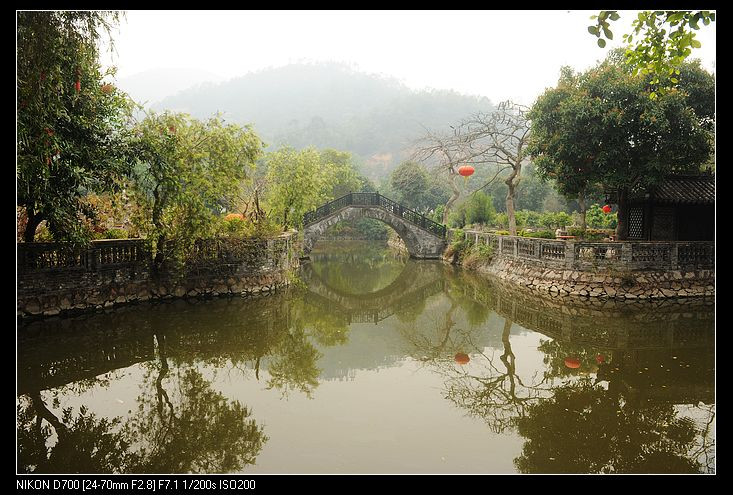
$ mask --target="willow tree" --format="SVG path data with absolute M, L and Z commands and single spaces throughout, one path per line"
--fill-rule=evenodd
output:
M 628 216 L 628 194 L 632 187 L 651 187 L 661 182 L 666 175 L 697 170 L 711 158 L 714 109 L 709 102 L 714 89 L 714 79 L 696 64 L 687 64 L 683 69 L 679 88 L 669 90 L 655 98 L 648 98 L 651 87 L 650 76 L 633 75 L 624 65 L 612 58 L 583 73 L 576 73 L 564 68 L 556 88 L 549 89 L 538 98 L 529 114 L 532 124 L 532 135 L 529 151 L 540 174 L 555 180 L 561 192 L 577 194 L 596 184 L 616 196 L 619 210 L 617 232 L 619 239 L 626 239 Z
M 100 37 L 118 22 L 118 14 L 113 12 L 75 11 L 48 12 L 38 11 L 27 12 L 19 11 L 17 16 L 17 203 L 28 214 L 23 240 L 33 242 L 38 224 L 45 220 L 57 240 L 84 243 L 91 235 L 83 225 L 83 218 L 94 216 L 94 210 L 82 200 L 88 191 L 102 191 L 114 189 L 117 179 L 129 170 L 129 162 L 126 158 L 127 127 L 130 105 L 125 95 L 104 79 L 109 73 L 103 72 L 98 60 Z

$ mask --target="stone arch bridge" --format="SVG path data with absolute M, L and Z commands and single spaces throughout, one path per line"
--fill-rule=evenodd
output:
M 404 242 L 411 257 L 421 259 L 440 259 L 446 246 L 446 227 L 378 193 L 356 193 L 352 192 L 323 205 L 314 211 L 306 213 L 304 217 L 303 255 L 307 256 L 317 241 L 329 227 L 343 220 L 357 220 L 363 218 L 373 218 L 379 220 L 393 228 Z

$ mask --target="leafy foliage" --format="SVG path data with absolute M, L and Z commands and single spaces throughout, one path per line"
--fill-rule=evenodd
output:
M 532 134 L 529 151 L 541 177 L 554 180 L 563 195 L 577 195 L 599 184 L 606 192 L 617 191 L 622 199 L 632 186 L 648 187 L 658 183 L 670 173 L 696 170 L 709 159 L 712 147 L 708 123 L 711 118 L 705 105 L 698 105 L 700 113 L 687 102 L 706 100 L 682 90 L 670 91 L 656 99 L 647 98 L 650 87 L 648 78 L 633 75 L 610 59 L 584 73 L 576 74 L 569 68 L 564 68 L 556 88 L 545 91 L 531 108 Z M 712 85 L 694 85 L 689 91 L 714 92 Z M 627 205 L 620 198 L 619 211 L 619 224 L 627 211 Z M 691 71 L 701 70 L 689 65 Z
M 242 181 L 246 180 L 255 160 L 261 155 L 263 143 L 251 129 L 225 123 L 219 115 L 202 122 L 185 115 L 165 112 L 161 114 L 150 113 L 135 129 L 135 145 L 138 151 L 138 161 L 135 167 L 135 198 L 146 213 L 142 229 L 152 241 L 158 264 L 173 253 L 181 254 L 189 250 L 196 238 L 211 237 L 215 232 L 220 213 L 235 202 Z
M 417 211 L 426 212 L 433 209 L 447 201 L 450 194 L 447 187 L 428 172 L 424 165 L 411 161 L 406 161 L 399 165 L 390 175 L 390 187 L 396 194 L 395 200 L 404 205 Z
M 352 163 L 350 154 L 330 149 L 321 151 L 311 148 L 300 151 L 290 148 L 284 148 L 266 155 L 267 177 L 267 189 L 265 200 L 274 218 L 286 228 L 300 226 L 304 214 L 326 202 L 352 191 L 358 191 L 364 185 Z
M 491 196 L 482 191 L 478 191 L 467 198 L 467 200 L 457 207 L 455 212 L 449 216 L 449 226 L 454 227 L 462 227 L 477 224 L 490 225 L 494 223 L 496 217 L 496 213 Z
M 633 74 L 651 75 L 650 84 L 655 88 L 666 90 L 679 84 L 680 69 L 686 58 L 691 55 L 693 48 L 701 48 L 701 43 L 696 39 L 696 31 L 700 29 L 700 23 L 706 26 L 715 21 L 715 13 L 708 11 L 644 11 L 639 13 L 632 23 L 633 32 L 623 35 L 623 40 L 629 44 L 624 54 L 626 64 L 631 67 Z M 617 21 L 620 17 L 617 11 L 602 11 L 590 18 L 596 20 L 596 24 L 588 27 L 589 33 L 597 37 L 599 46 L 603 48 L 606 44 L 605 39 L 613 39 L 609 21 Z M 649 96 L 656 98 L 658 92 L 652 91 Z
M 81 200 L 87 192 L 110 190 L 116 187 L 116 180 L 129 171 L 128 126 L 131 104 L 124 94 L 105 81 L 98 59 L 98 42 L 102 31 L 109 31 L 118 19 L 118 13 L 91 11 L 18 11 L 17 18 L 17 202 L 28 211 L 24 240 L 33 241 L 37 225 L 45 219 L 55 239 L 74 244 L 85 244 L 92 235 L 83 219 L 94 217 L 94 210 Z

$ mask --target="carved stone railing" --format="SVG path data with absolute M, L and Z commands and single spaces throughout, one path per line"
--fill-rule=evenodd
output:
M 549 266 L 566 269 L 585 270 L 596 268 L 610 268 L 618 270 L 643 269 L 678 270 L 714 269 L 715 251 L 714 241 L 668 241 L 648 242 L 630 241 L 596 242 L 556 240 L 515 236 L 509 236 L 473 231 L 464 231 L 464 240 L 478 244 L 486 244 L 492 247 L 495 255 L 506 258 L 525 260 L 534 260 Z
M 341 209 L 350 206 L 373 206 L 380 207 L 416 226 L 444 239 L 447 230 L 445 226 L 437 223 L 429 218 L 392 200 L 376 192 L 354 192 L 345 195 L 321 206 L 315 210 L 305 214 L 303 219 L 304 225 L 309 225 L 336 212 Z
M 46 271 L 71 271 L 92 272 L 100 270 L 147 264 L 151 261 L 151 255 L 144 239 L 125 239 L 121 240 L 100 240 L 92 241 L 87 248 L 73 249 L 57 243 L 17 243 L 17 267 L 19 273 Z M 289 253 L 292 234 L 286 233 L 274 239 L 254 239 L 222 238 L 197 240 L 187 260 L 187 264 L 193 265 L 201 263 L 245 263 L 262 268 L 283 266 L 283 257 Z
M 17 243 L 17 266 L 19 272 L 72 270 L 85 271 L 94 271 L 106 268 L 115 268 L 145 262 L 150 258 L 143 239 L 128 239 L 124 240 L 99 240 L 91 242 L 87 248 L 79 249 L 73 249 L 57 243 Z

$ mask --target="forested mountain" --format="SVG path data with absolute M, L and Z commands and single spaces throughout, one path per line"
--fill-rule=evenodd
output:
M 222 77 L 207 71 L 196 69 L 189 69 L 162 68 L 149 70 L 119 79 L 118 84 L 133 100 L 147 107 L 155 104 L 161 100 L 178 92 L 197 85 L 221 81 Z
M 339 64 L 295 64 L 249 74 L 223 83 L 203 85 L 185 90 L 152 105 L 155 110 L 167 109 L 187 112 L 198 118 L 205 118 L 220 110 L 227 119 L 243 124 L 253 124 L 255 131 L 268 143 L 270 151 L 284 145 L 300 148 L 311 146 L 349 151 L 362 163 L 364 173 L 371 178 L 382 177 L 409 156 L 411 144 L 424 133 L 424 128 L 446 131 L 450 125 L 474 112 L 493 108 L 487 97 L 462 95 L 448 90 L 414 91 L 394 79 L 358 72 Z

